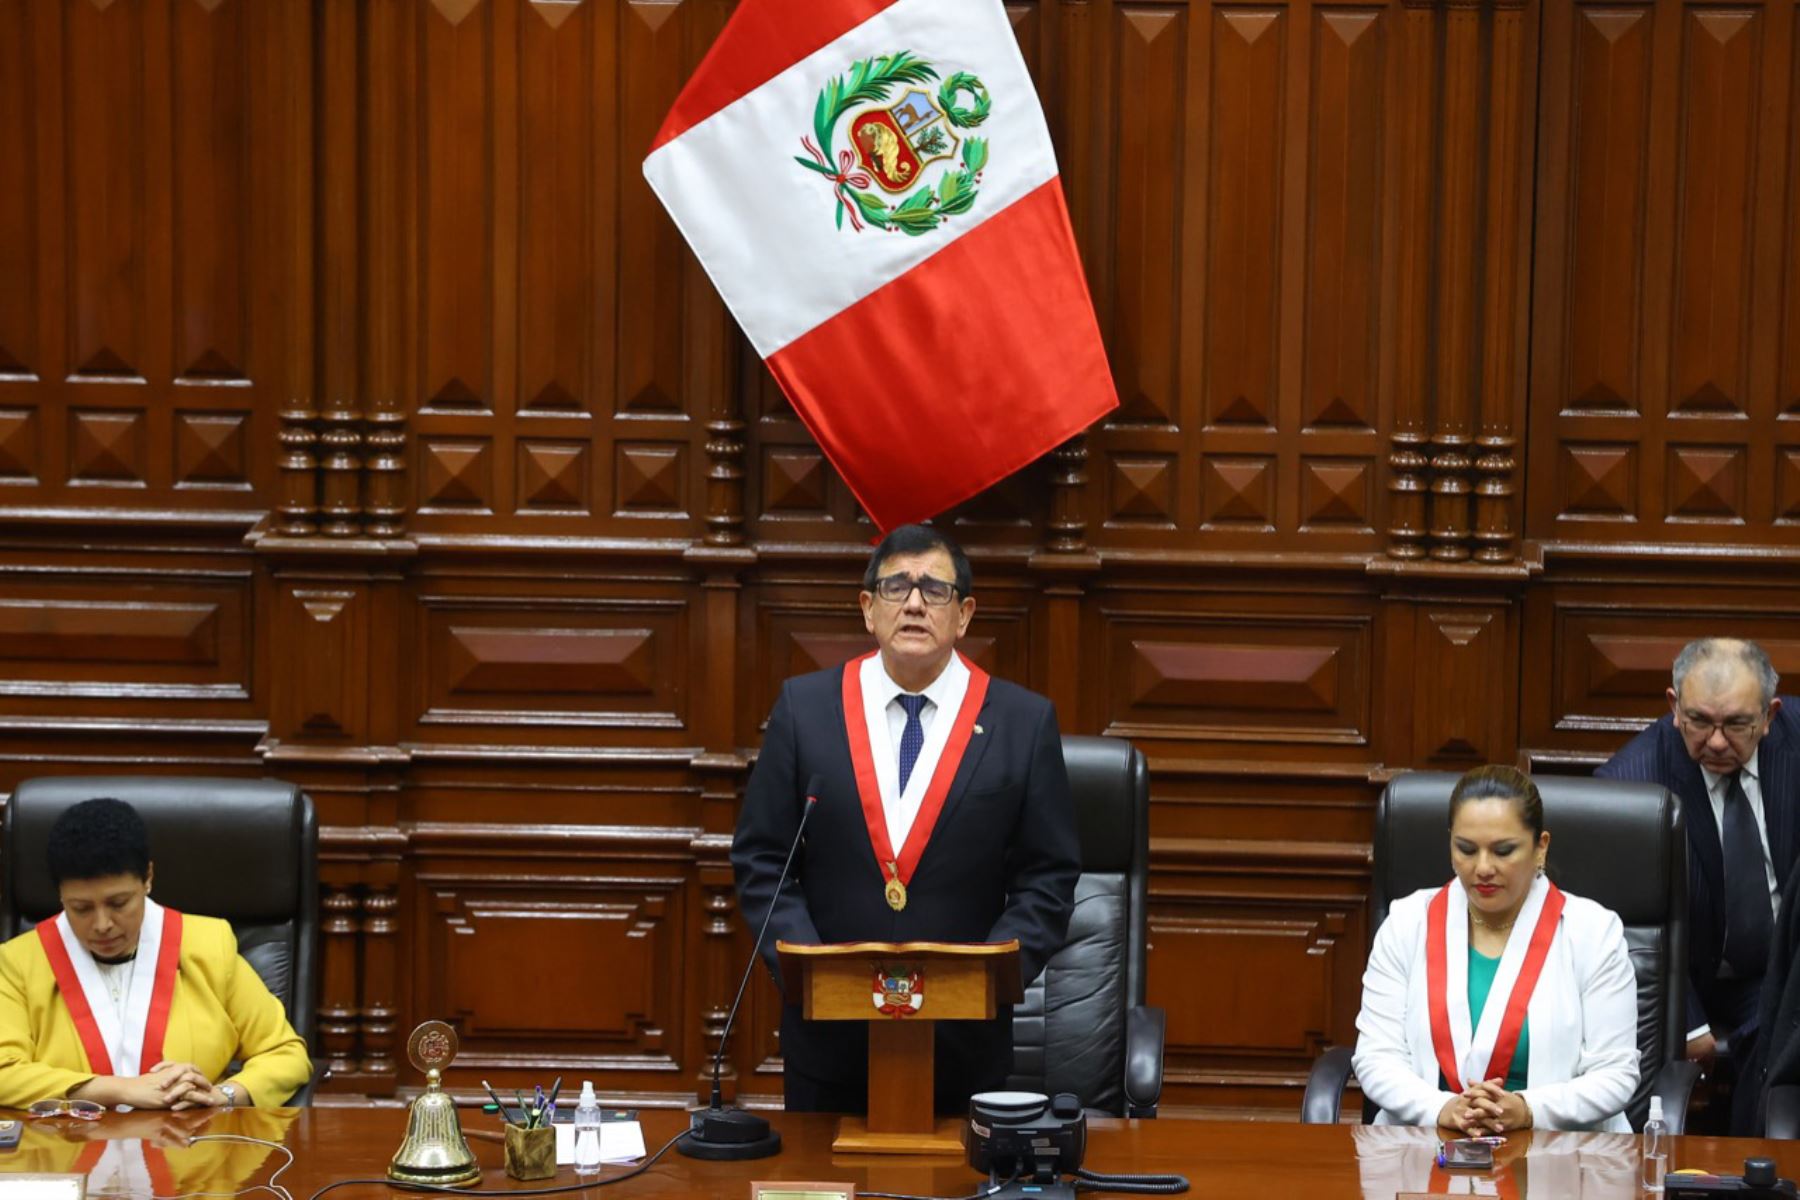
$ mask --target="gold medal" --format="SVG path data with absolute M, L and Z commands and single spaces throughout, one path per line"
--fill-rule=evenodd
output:
M 898 876 L 896 863 L 890 862 L 888 865 L 891 875 L 884 888 L 884 896 L 889 907 L 896 912 L 904 911 L 907 901 L 907 891 L 905 886 Z

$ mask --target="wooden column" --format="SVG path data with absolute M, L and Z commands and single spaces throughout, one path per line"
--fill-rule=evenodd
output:
M 1432 355 L 1432 218 L 1436 160 L 1435 130 L 1437 63 L 1434 10 L 1429 3 L 1409 3 L 1401 11 L 1394 81 L 1398 97 L 1394 118 L 1396 126 L 1390 161 L 1396 181 L 1397 216 L 1393 226 L 1398 242 L 1397 365 L 1389 456 L 1387 553 L 1395 559 L 1412 560 L 1425 557 L 1427 482 Z
M 357 1070 L 360 1057 L 360 1031 L 358 1009 L 360 930 L 360 899 L 354 886 L 354 868 L 337 868 L 321 881 L 321 945 L 320 954 L 322 982 L 318 1013 L 318 1044 L 313 1050 L 324 1059 L 331 1075 L 339 1078 Z
M 1519 490 L 1517 449 L 1525 418 L 1527 359 L 1527 298 L 1530 258 L 1528 209 L 1534 139 L 1536 32 L 1539 10 L 1521 0 L 1502 0 L 1493 11 L 1490 37 L 1489 113 L 1483 308 L 1483 360 L 1475 454 L 1474 559 L 1496 565 L 1514 560 L 1518 553 Z
M 1482 92 L 1483 22 L 1479 7 L 1458 1 L 1443 14 L 1443 69 L 1441 95 L 1441 188 L 1438 199 L 1434 407 L 1431 438 L 1430 555 L 1440 561 L 1459 562 L 1469 558 L 1472 427 L 1478 380 L 1480 186 L 1485 163 L 1482 157 L 1486 95 Z

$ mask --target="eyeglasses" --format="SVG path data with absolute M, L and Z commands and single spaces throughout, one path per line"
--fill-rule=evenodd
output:
M 942 606 L 951 602 L 957 592 L 956 584 L 929 576 L 912 577 L 902 574 L 893 574 L 877 580 L 873 590 L 881 599 L 893 603 L 904 603 L 916 586 L 926 604 L 934 606 Z
M 1729 740 L 1738 740 L 1746 737 L 1754 732 L 1760 722 L 1760 718 L 1753 716 L 1736 716 L 1722 722 L 1709 721 L 1691 713 L 1683 712 L 1680 716 L 1680 723 L 1688 733 L 1710 739 L 1715 731 L 1723 732 Z
M 99 1103 L 85 1100 L 47 1099 L 33 1102 L 26 1111 L 31 1118 L 48 1118 L 66 1115 L 82 1120 L 97 1120 L 105 1114 L 106 1108 Z

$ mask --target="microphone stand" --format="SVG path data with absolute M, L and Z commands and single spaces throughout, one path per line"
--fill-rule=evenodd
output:
M 770 1128 L 768 1120 L 737 1106 L 725 1106 L 722 1101 L 721 1082 L 722 1059 L 727 1040 L 760 955 L 760 950 L 803 834 L 806 823 L 816 803 L 821 781 L 815 777 L 809 787 L 803 813 L 753 948 L 751 957 L 722 1031 L 715 1056 L 709 1107 L 693 1112 L 690 1130 L 679 1137 L 675 1149 L 684 1156 L 713 1161 L 740 1161 L 770 1156 L 780 1151 L 780 1134 Z

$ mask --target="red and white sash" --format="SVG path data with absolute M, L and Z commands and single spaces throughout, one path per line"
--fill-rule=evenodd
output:
M 183 914 L 146 899 L 136 961 L 122 1019 L 92 956 L 71 929 L 64 913 L 37 925 L 36 930 L 87 1057 L 89 1068 L 99 1075 L 138 1076 L 161 1061 L 179 963 Z
M 1468 898 L 1459 880 L 1454 879 L 1435 895 L 1428 906 L 1426 938 L 1427 986 L 1431 1035 L 1436 1060 L 1450 1091 L 1461 1092 L 1467 1083 L 1507 1077 L 1529 1006 L 1559 923 L 1565 900 L 1563 893 L 1542 876 L 1536 878 L 1513 927 L 1518 931 L 1530 930 L 1528 937 L 1510 936 L 1477 1027 L 1471 1028 L 1468 989 Z
M 76 1172 L 88 1176 L 87 1193 L 91 1195 L 140 1196 L 175 1196 L 180 1194 L 162 1148 L 140 1139 L 97 1140 L 85 1147 L 75 1166 Z
M 858 791 L 871 841 L 884 882 L 888 876 L 887 864 L 895 862 L 900 883 L 909 884 L 945 803 L 951 785 L 967 749 L 990 682 L 989 675 L 966 658 L 962 659 L 970 674 L 969 683 L 915 819 L 897 856 L 892 848 L 863 703 L 861 669 L 866 654 L 846 664 L 843 669 L 842 698 L 846 728 Z

